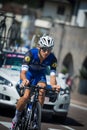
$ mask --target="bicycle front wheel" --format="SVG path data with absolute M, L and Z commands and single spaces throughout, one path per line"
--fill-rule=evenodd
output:
M 36 118 L 37 130 L 41 130 L 41 104 L 39 102 L 36 102 L 35 107 L 34 107 L 34 111 L 33 112 L 34 114 L 33 120 L 35 120 L 35 118 Z M 36 116 L 36 117 L 35 117 Z

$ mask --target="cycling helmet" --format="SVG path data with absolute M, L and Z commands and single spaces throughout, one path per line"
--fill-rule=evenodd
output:
M 46 36 L 42 36 L 39 41 L 39 43 L 38 43 L 41 48 L 45 47 L 49 48 L 53 48 L 54 44 L 54 42 L 53 38 L 47 35 Z

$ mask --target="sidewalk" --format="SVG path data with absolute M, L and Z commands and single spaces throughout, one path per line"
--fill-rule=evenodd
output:
M 77 93 L 71 92 L 71 103 L 85 107 L 87 107 L 87 95 L 85 95 Z

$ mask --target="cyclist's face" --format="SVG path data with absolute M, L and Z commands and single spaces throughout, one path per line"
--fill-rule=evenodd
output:
M 48 56 L 51 52 L 52 48 L 47 48 L 43 47 L 45 48 L 40 48 L 40 54 L 43 59 L 45 59 L 47 56 L 48 58 Z

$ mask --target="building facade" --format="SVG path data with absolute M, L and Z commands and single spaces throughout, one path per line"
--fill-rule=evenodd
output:
M 55 0 L 47 0 L 46 2 L 45 0 L 44 7 L 42 13 L 42 15 L 44 19 L 46 18 L 50 19 L 53 24 L 52 25 L 49 30 L 50 35 L 52 35 L 53 36 L 55 41 L 54 52 L 58 60 L 58 62 L 57 71 L 60 72 L 64 70 L 65 69 L 67 69 L 67 73 L 68 73 L 73 77 L 78 77 L 78 84 L 79 82 L 79 80 L 80 70 L 84 65 L 87 70 L 87 1 L 85 0 L 77 0 L 75 1 L 73 0 L 73 4 L 70 0 L 61 0 L 63 1 Z M 79 84 L 78 85 L 76 80 L 76 86 L 78 87 Z M 42 24 L 41 28 L 45 28 Z M 38 28 L 38 25 L 37 26 Z

